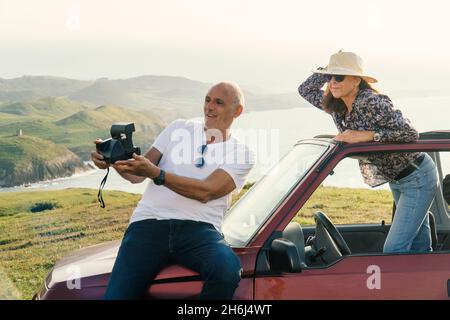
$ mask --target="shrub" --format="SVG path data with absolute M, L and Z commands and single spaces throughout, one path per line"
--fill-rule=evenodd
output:
M 34 213 L 43 211 L 48 210 L 52 210 L 56 208 L 59 208 L 60 206 L 58 202 L 36 202 L 30 209 L 30 211 Z

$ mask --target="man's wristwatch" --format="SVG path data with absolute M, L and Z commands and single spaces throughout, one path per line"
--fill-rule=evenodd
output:
M 154 184 L 157 185 L 164 185 L 165 183 L 165 171 L 162 169 L 160 169 L 160 174 L 156 177 L 153 179 Z
M 380 133 L 376 132 L 375 132 L 373 136 L 373 141 L 378 142 L 382 141 L 381 140 L 381 137 Z

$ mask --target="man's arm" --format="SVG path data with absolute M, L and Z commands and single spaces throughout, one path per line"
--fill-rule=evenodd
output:
M 165 186 L 175 192 L 188 198 L 197 200 L 204 203 L 223 197 L 233 191 L 236 187 L 234 182 L 230 175 L 225 171 L 219 168 L 209 175 L 206 179 L 202 180 L 180 176 L 172 173 L 167 172 L 165 176 Z
M 198 179 L 180 176 L 166 171 L 165 180 L 165 186 L 175 192 L 181 195 L 191 199 L 197 200 L 203 203 L 219 198 L 233 191 L 236 187 L 233 179 L 227 172 L 222 169 L 217 169 L 206 178 L 204 179 Z M 131 173 L 144 179 L 147 177 L 153 179 L 159 175 L 161 169 L 144 156 L 133 155 L 133 160 L 119 161 L 115 164 L 122 172 Z

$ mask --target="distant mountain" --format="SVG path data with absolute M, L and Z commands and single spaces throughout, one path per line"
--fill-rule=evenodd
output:
M 41 98 L 48 96 L 67 96 L 84 88 L 91 84 L 91 81 L 86 81 L 70 79 L 61 77 L 45 76 L 22 76 L 22 77 L 10 79 L 0 79 L 0 100 L 14 102 L 19 101 L 23 101 Z
M 201 107 L 203 103 L 203 98 L 210 84 L 195 81 L 179 77 L 157 76 L 143 76 L 122 80 L 115 80 L 101 79 L 96 81 L 91 85 L 73 94 L 69 95 L 70 99 L 78 101 L 88 101 L 97 104 L 105 104 L 124 105 L 135 108 L 146 110 L 155 107 L 166 109 L 175 109 L 181 114 L 187 117 L 201 115 Z
M 83 104 L 60 97 L 47 97 L 25 102 L 18 102 L 0 105 L 0 113 L 4 113 L 16 116 L 26 116 L 32 118 L 46 118 L 57 119 L 68 116 L 76 112 L 89 109 L 92 106 L 88 104 Z
M 147 75 L 126 79 L 112 79 L 102 78 L 95 81 L 84 81 L 53 77 L 24 77 L 8 80 L 0 79 L 0 101 L 19 102 L 51 96 L 64 96 L 71 100 L 98 105 L 120 105 L 140 110 L 161 109 L 172 110 L 185 117 L 195 117 L 201 115 L 204 96 L 211 84 L 180 77 Z M 246 111 L 254 111 L 300 107 L 306 105 L 298 96 L 295 90 L 288 94 L 269 94 L 260 89 L 253 91 L 243 87 L 247 102 Z

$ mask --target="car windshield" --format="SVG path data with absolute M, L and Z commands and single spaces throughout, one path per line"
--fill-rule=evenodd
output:
M 230 245 L 236 247 L 245 246 L 259 228 L 271 215 L 281 202 L 297 184 L 324 153 L 329 146 L 325 145 L 302 143 L 297 145 L 285 156 L 246 193 L 227 213 L 224 219 L 222 230 L 225 238 Z

